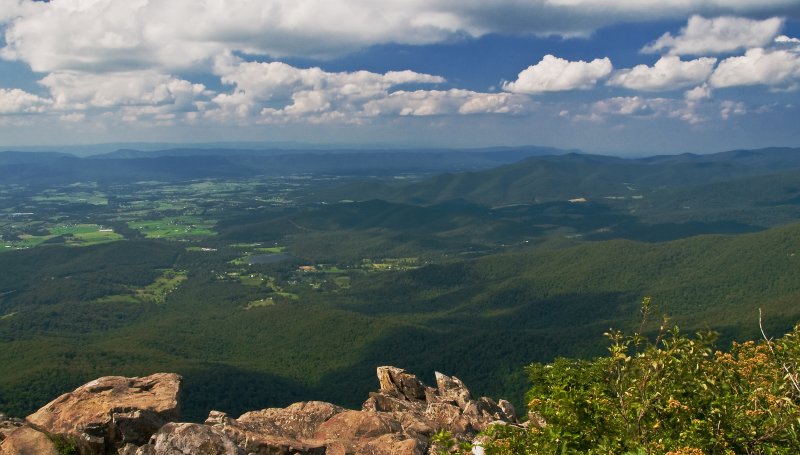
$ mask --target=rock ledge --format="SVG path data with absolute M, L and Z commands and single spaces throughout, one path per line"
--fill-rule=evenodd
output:
M 475 399 L 460 379 L 436 372 L 436 388 L 427 386 L 413 375 L 400 368 L 385 366 L 377 369 L 379 390 L 370 394 L 360 410 L 349 410 L 329 403 L 314 401 L 296 403 L 284 408 L 270 408 L 246 413 L 235 419 L 222 412 L 212 411 L 204 424 L 178 422 L 180 375 L 162 373 L 140 378 L 110 377 L 100 378 L 54 400 L 22 422 L 0 418 L 0 455 L 57 454 L 53 441 L 65 441 L 73 444 L 81 455 L 184 455 L 306 454 L 311 455 L 422 455 L 431 452 L 431 436 L 444 429 L 459 440 L 472 441 L 481 430 L 494 423 L 517 424 L 517 416 L 510 402 L 483 397 Z

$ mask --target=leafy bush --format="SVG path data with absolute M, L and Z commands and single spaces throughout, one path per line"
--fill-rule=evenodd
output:
M 723 454 L 781 454 L 800 453 L 800 388 L 797 383 L 798 363 L 800 359 L 800 325 L 780 339 L 734 343 L 728 352 L 715 350 L 716 333 L 699 331 L 693 338 L 685 335 L 676 327 L 669 328 L 665 317 L 653 341 L 642 335 L 650 302 L 647 297 L 643 302 L 643 322 L 639 331 L 627 336 L 618 331 L 607 332 L 610 343 L 608 356 L 591 360 L 558 359 L 552 364 L 533 364 L 526 369 L 533 384 L 528 394 L 529 409 L 539 417 L 540 425 L 533 421 L 524 429 L 507 426 L 492 427 L 484 436 L 486 453 L 509 454 L 581 453 L 592 454 L 667 454 L 680 455 Z

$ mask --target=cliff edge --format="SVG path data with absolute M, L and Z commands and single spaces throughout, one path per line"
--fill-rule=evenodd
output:
M 446 431 L 456 440 L 473 442 L 479 432 L 492 424 L 518 424 L 515 410 L 509 402 L 485 397 L 473 398 L 466 386 L 457 378 L 436 372 L 436 387 L 426 386 L 415 376 L 400 368 L 386 366 L 377 368 L 379 390 L 370 394 L 360 410 L 345 409 L 330 403 L 314 401 L 296 403 L 284 408 L 270 408 L 246 413 L 236 418 L 219 411 L 211 411 L 204 424 L 179 422 L 181 376 L 163 373 L 140 378 L 112 377 L 99 378 L 57 398 L 23 420 L 7 418 L 0 413 L 0 455 L 57 454 L 71 453 L 85 455 L 246 455 L 250 454 L 369 455 L 422 455 L 436 451 L 432 438 L 441 431 Z

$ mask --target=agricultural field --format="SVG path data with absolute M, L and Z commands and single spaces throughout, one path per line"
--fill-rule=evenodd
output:
M 42 235 L 23 233 L 18 234 L 14 237 L 3 237 L 0 241 L 0 251 L 23 249 L 44 245 L 87 246 L 117 241 L 125 238 L 117 233 L 113 229 L 95 224 L 59 224 L 49 228 L 49 232 Z M 45 229 L 46 223 L 37 223 L 36 227 L 30 226 L 29 232 L 36 232 Z
M 220 219 L 245 215 L 254 210 L 277 210 L 294 206 L 292 194 L 303 189 L 308 182 L 300 184 L 294 179 L 287 185 L 284 178 L 269 178 L 262 181 L 245 180 L 241 181 L 207 180 L 176 183 L 152 181 L 143 181 L 122 185 L 104 185 L 92 182 L 40 188 L 21 185 L 0 185 L 0 252 L 59 244 L 67 246 L 87 246 L 133 238 L 145 238 L 194 243 L 217 236 L 215 226 Z M 272 245 L 259 246 L 252 250 L 256 253 L 280 253 L 285 248 Z M 187 248 L 203 248 L 196 244 Z M 215 249 L 215 244 L 206 248 Z
M 151 303 L 162 304 L 166 302 L 169 294 L 177 290 L 182 283 L 189 277 L 186 271 L 178 271 L 171 269 L 166 269 L 152 283 L 139 288 L 131 287 L 127 287 L 123 293 L 108 296 L 98 299 L 98 302 L 107 303 Z
M 202 220 L 201 218 L 193 216 L 179 216 L 175 217 L 166 217 L 155 220 L 137 221 L 128 222 L 128 227 L 138 230 L 147 238 L 177 240 L 181 240 L 198 239 L 215 235 L 213 228 L 215 224 L 215 220 Z

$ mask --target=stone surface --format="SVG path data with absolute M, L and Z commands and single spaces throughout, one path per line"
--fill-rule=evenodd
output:
M 377 367 L 377 373 L 380 389 L 380 393 L 391 395 L 409 400 L 426 400 L 426 387 L 413 375 L 408 373 L 404 370 L 399 368 L 389 366 Z
M 139 448 L 138 446 L 128 443 L 130 444 L 125 444 L 125 445 L 118 449 L 118 451 L 117 455 L 136 455 L 136 453 Z
M 476 399 L 458 378 L 436 373 L 437 388 L 427 387 L 414 375 L 396 367 L 385 366 L 377 369 L 379 391 L 370 394 L 360 410 L 348 410 L 329 403 L 314 401 L 296 403 L 285 408 L 270 408 L 246 413 L 235 419 L 223 412 L 212 411 L 204 424 L 170 422 L 177 417 L 180 376 L 163 374 L 139 378 L 106 377 L 96 380 L 60 397 L 27 418 L 31 428 L 3 442 L 0 447 L 30 439 L 45 444 L 50 441 L 47 434 L 75 438 L 83 455 L 190 455 L 421 455 L 432 452 L 430 438 L 440 430 L 447 430 L 458 441 L 472 441 L 479 432 L 493 424 L 516 424 L 517 416 L 510 402 L 483 397 Z M 1 452 L 5 455 L 23 452 Z
M 140 378 L 112 377 L 103 377 L 86 384 L 52 401 L 26 419 L 29 425 L 48 434 L 74 438 L 83 455 L 105 454 L 127 443 L 139 445 L 147 443 L 151 435 L 167 422 L 178 419 L 179 399 L 181 376 L 162 373 Z
M 265 454 L 326 454 L 326 447 L 323 441 L 314 440 L 313 436 L 320 424 L 337 413 L 344 411 L 343 408 L 328 403 L 312 401 L 296 403 L 286 408 L 271 408 L 247 413 L 236 419 L 232 419 L 222 412 L 212 411 L 205 422 L 227 436 L 248 453 Z
M 58 451 L 52 440 L 45 434 L 27 426 L 23 426 L 18 428 L 8 435 L 0 444 L 0 455 L 58 455 Z
M 345 409 L 329 403 L 317 401 L 311 401 L 292 404 L 286 408 L 274 408 L 245 413 L 236 420 L 238 424 L 254 431 L 275 434 L 280 434 L 296 439 L 313 438 L 320 425 L 327 421 L 337 414 L 342 413 Z
M 418 434 L 410 434 L 406 432 L 400 420 L 392 413 L 361 411 L 346 411 L 333 417 L 321 425 L 315 437 L 319 440 L 325 441 L 329 444 L 334 443 L 342 444 L 346 454 L 381 455 L 410 455 L 423 454 L 427 445 L 427 439 Z
M 4 440 L 7 436 L 18 428 L 22 426 L 24 422 L 20 419 L 13 418 L 9 418 L 6 414 L 0 412 L 0 442 Z
M 517 414 L 515 408 L 511 403 L 504 399 L 500 399 L 498 402 L 498 405 L 506 416 L 508 417 L 510 422 L 518 422 Z
M 462 381 L 457 378 L 447 376 L 439 372 L 435 372 L 435 376 L 437 384 L 438 395 L 441 400 L 452 401 L 461 408 L 464 408 L 469 401 L 471 401 L 471 394 Z
M 355 453 L 362 455 L 424 455 L 427 447 L 427 442 L 418 439 L 410 438 L 396 434 L 386 434 L 374 439 L 363 442 L 357 449 Z
M 190 423 L 167 423 L 154 436 L 154 441 L 152 450 L 140 448 L 141 453 L 153 453 L 157 455 L 245 455 L 244 451 L 222 432 L 212 426 Z

